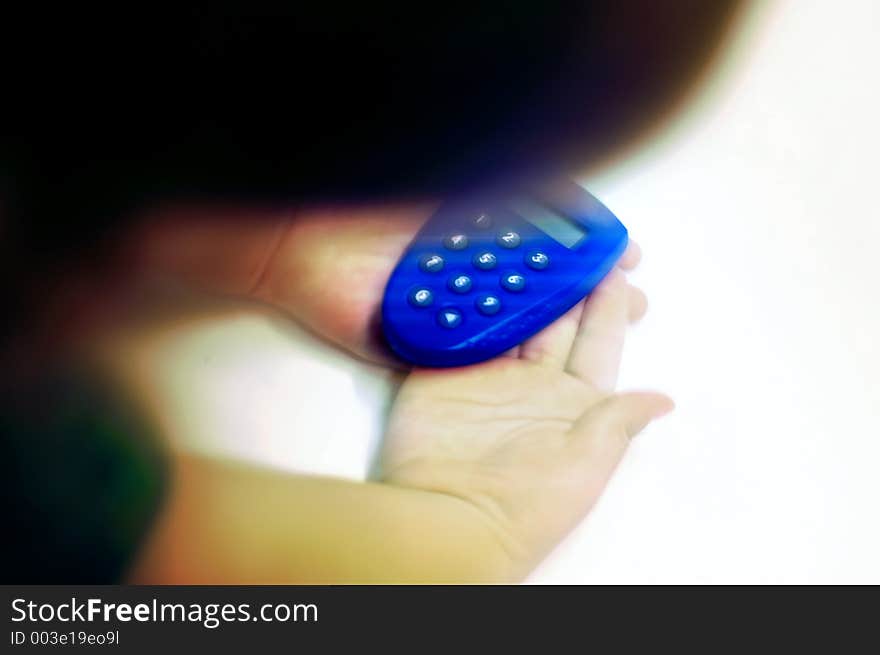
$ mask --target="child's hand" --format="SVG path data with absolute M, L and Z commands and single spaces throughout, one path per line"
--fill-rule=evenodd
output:
M 385 284 L 406 246 L 434 209 L 430 203 L 360 208 L 345 207 L 289 213 L 260 210 L 205 208 L 148 215 L 144 229 L 133 237 L 137 258 L 148 271 L 170 274 L 207 289 L 258 299 L 281 309 L 324 338 L 365 359 L 402 368 L 406 366 L 386 352 L 381 337 L 378 316 Z M 623 270 L 631 269 L 637 264 L 641 253 L 633 241 L 618 264 Z M 644 311 L 644 300 L 639 291 L 628 288 L 633 319 Z
M 383 458 L 383 480 L 394 485 L 433 491 L 463 499 L 478 509 L 487 524 L 496 530 L 511 557 L 515 574 L 527 572 L 586 514 L 598 498 L 630 440 L 652 420 L 668 412 L 674 406 L 667 397 L 654 393 L 613 394 L 628 316 L 633 312 L 633 296 L 621 271 L 615 269 L 590 297 L 542 332 L 520 346 L 519 352 L 476 366 L 444 370 L 416 369 L 405 381 L 393 408 Z
M 432 204 L 410 204 L 378 207 L 338 207 L 293 211 L 252 208 L 202 207 L 178 208 L 149 212 L 131 237 L 124 258 L 139 261 L 138 274 L 168 276 L 204 289 L 259 300 L 280 309 L 322 337 L 364 359 L 406 368 L 385 351 L 381 338 L 378 319 L 385 284 L 404 249 L 433 210 Z
M 361 483 L 294 475 L 195 457 L 177 457 L 174 492 L 134 578 L 150 582 L 279 583 L 509 581 L 523 577 L 592 507 L 626 448 L 629 438 L 671 407 L 671 401 L 657 393 L 613 394 L 626 324 L 645 312 L 645 297 L 616 269 L 589 298 L 512 353 L 481 365 L 449 370 L 414 370 L 404 382 L 391 415 L 379 482 Z M 406 207 L 303 213 L 296 221 L 249 212 L 241 217 L 208 210 L 184 220 L 149 221 L 147 232 L 134 240 L 147 271 L 184 279 L 210 290 L 264 300 L 277 306 L 344 348 L 375 360 L 373 322 L 390 270 L 432 208 Z M 633 243 L 619 262 L 620 269 L 633 268 L 640 256 Z
M 523 578 L 589 510 L 596 501 L 633 435 L 673 406 L 667 397 L 652 393 L 613 394 L 627 316 L 642 306 L 641 296 L 626 284 L 623 273 L 615 271 L 580 305 L 512 353 L 484 364 L 458 369 L 413 371 L 404 382 L 391 414 L 378 481 L 359 482 L 301 475 L 186 454 L 175 458 L 173 491 L 130 578 L 135 582 L 190 584 L 299 584 L 512 582 Z

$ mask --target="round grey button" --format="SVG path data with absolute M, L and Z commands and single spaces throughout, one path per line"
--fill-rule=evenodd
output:
M 476 309 L 483 315 L 490 316 L 497 314 L 501 308 L 501 302 L 498 297 L 490 294 L 483 294 L 476 299 L 475 304 Z
M 542 270 L 547 268 L 550 262 L 548 255 L 546 253 L 539 251 L 532 251 L 526 256 L 525 261 L 527 266 L 535 270 Z
M 433 273 L 440 272 L 444 266 L 444 262 L 443 258 L 435 254 L 430 254 L 422 256 L 419 265 L 422 271 Z
M 519 292 L 523 290 L 525 286 L 525 278 L 520 274 L 513 271 L 502 276 L 500 282 L 502 287 L 511 292 Z
M 434 297 L 432 292 L 426 288 L 419 288 L 414 290 L 410 293 L 408 298 L 410 303 L 414 306 L 420 308 L 430 306 L 433 302 Z
M 467 293 L 472 287 L 472 281 L 470 277 L 464 274 L 460 274 L 452 277 L 449 279 L 448 284 L 449 289 L 457 293 Z
M 472 223 L 476 228 L 481 229 L 487 229 L 491 227 L 492 223 L 492 218 L 488 213 L 482 212 L 473 217 Z
M 506 230 L 499 233 L 496 238 L 496 241 L 501 247 L 510 249 L 518 247 L 521 242 L 521 237 L 517 232 L 510 230 Z
M 472 260 L 475 267 L 482 270 L 489 270 L 494 268 L 497 264 L 497 259 L 496 255 L 487 251 L 476 254 Z
M 462 250 L 466 248 L 468 244 L 468 239 L 466 235 L 461 233 L 457 234 L 448 235 L 444 240 L 444 245 L 447 249 L 454 250 Z
M 462 321 L 462 314 L 457 308 L 448 307 L 440 310 L 437 314 L 437 321 L 440 326 L 451 329 L 459 326 Z

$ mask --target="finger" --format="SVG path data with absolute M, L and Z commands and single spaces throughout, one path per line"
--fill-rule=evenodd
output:
M 134 262 L 133 266 L 139 274 L 155 274 L 172 277 L 213 292 L 246 295 L 257 285 L 280 241 L 292 213 L 287 210 L 215 206 L 193 208 L 183 207 L 156 211 L 148 216 L 129 234 L 124 255 Z
M 518 356 L 523 359 L 534 361 L 553 366 L 564 366 L 570 355 L 583 311 L 584 301 L 581 301 L 565 314 L 539 333 L 521 344 L 519 351 L 513 349 L 504 354 L 510 356 Z M 636 287 L 628 285 L 628 319 L 631 323 L 642 319 L 647 309 L 647 299 L 643 291 Z
M 674 401 L 664 394 L 653 392 L 628 392 L 615 395 L 601 403 L 600 411 L 596 412 L 596 420 L 606 425 L 608 430 L 621 430 L 627 439 L 632 439 L 647 427 L 649 423 L 671 412 L 675 406 Z
M 553 366 L 564 366 L 570 356 L 583 311 L 584 301 L 582 301 L 549 326 L 528 340 L 522 343 L 519 350 L 515 348 L 503 354 L 506 356 L 512 356 Z M 637 322 L 645 315 L 647 308 L 647 297 L 641 289 L 628 284 L 627 290 L 628 298 L 628 322 Z
M 642 251 L 638 243 L 632 240 L 629 240 L 628 244 L 617 264 L 620 268 L 626 271 L 630 271 L 636 268 L 640 262 L 642 257 Z
M 550 366 L 564 367 L 569 357 L 581 318 L 585 301 L 581 300 L 567 312 L 540 332 L 521 344 L 520 358 L 541 363 Z
M 647 298 L 645 294 L 640 288 L 630 285 L 628 289 L 629 298 L 628 299 L 629 306 L 628 313 L 628 318 L 631 323 L 637 322 L 643 318 L 647 310 L 648 304 Z
M 501 356 L 506 357 L 517 359 L 520 357 L 521 349 L 521 345 L 517 345 L 501 354 Z
M 575 423 L 570 433 L 573 446 L 590 448 L 607 443 L 613 450 L 617 442 L 624 447 L 633 438 L 646 428 L 649 423 L 671 412 L 675 408 L 674 401 L 664 394 L 653 392 L 628 392 L 608 396 L 586 411 Z
M 629 317 L 629 288 L 624 275 L 619 269 L 613 269 L 591 294 L 586 301 L 578 332 L 574 342 L 567 366 L 569 372 L 603 391 L 612 391 L 616 383 L 626 329 Z
M 576 421 L 569 434 L 573 462 L 580 467 L 581 482 L 584 486 L 585 500 L 588 506 L 593 504 L 602 492 L 633 437 L 646 427 L 649 423 L 672 410 L 674 405 L 670 399 L 662 394 L 647 392 L 634 392 L 608 396 L 590 409 Z

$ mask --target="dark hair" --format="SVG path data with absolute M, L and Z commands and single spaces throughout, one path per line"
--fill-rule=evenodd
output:
M 216 9 L 167 16 L 103 15 L 101 19 L 69 21 L 56 16 L 35 25 L 6 24 L 7 61 L 22 62 L 16 79 L 8 81 L 0 176 L 14 227 L 29 253 L 71 250 L 100 234 L 127 209 L 159 198 L 200 195 L 274 199 L 333 198 L 450 191 L 456 187 L 592 162 L 618 148 L 678 100 L 714 50 L 737 4 L 736 0 L 594 0 L 581 2 L 435 3 L 392 8 L 374 3 L 293 3 L 273 14 L 231 13 Z

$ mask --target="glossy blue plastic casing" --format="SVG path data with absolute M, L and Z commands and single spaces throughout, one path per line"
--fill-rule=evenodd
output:
M 424 225 L 400 259 L 387 284 L 382 305 L 382 327 L 388 343 L 396 355 L 418 366 L 440 367 L 466 365 L 490 359 L 514 347 L 555 320 L 593 290 L 614 265 L 627 245 L 627 229 L 602 203 L 575 183 L 564 181 L 523 192 L 500 193 L 451 201 L 443 205 Z M 587 235 L 570 249 L 522 217 L 524 207 L 543 207 L 585 229 Z M 503 287 L 500 280 L 513 272 L 526 280 L 523 290 L 513 292 Z M 490 294 L 501 308 L 493 315 L 483 315 L 475 304 Z M 474 265 L 475 255 L 492 252 L 498 263 L 487 271 Z M 514 247 L 502 247 L 499 235 L 516 232 L 522 240 Z M 469 291 L 455 290 L 451 281 L 464 274 L 472 281 Z M 441 271 L 425 272 L 424 261 L 435 256 L 443 260 Z M 450 249 L 450 235 L 466 235 L 466 248 Z M 525 258 L 544 253 L 538 260 L 547 266 L 541 270 L 531 268 Z M 417 306 L 412 299 L 419 290 L 429 290 L 418 297 L 431 297 L 428 306 Z M 452 328 L 444 324 L 443 312 L 457 323 Z

